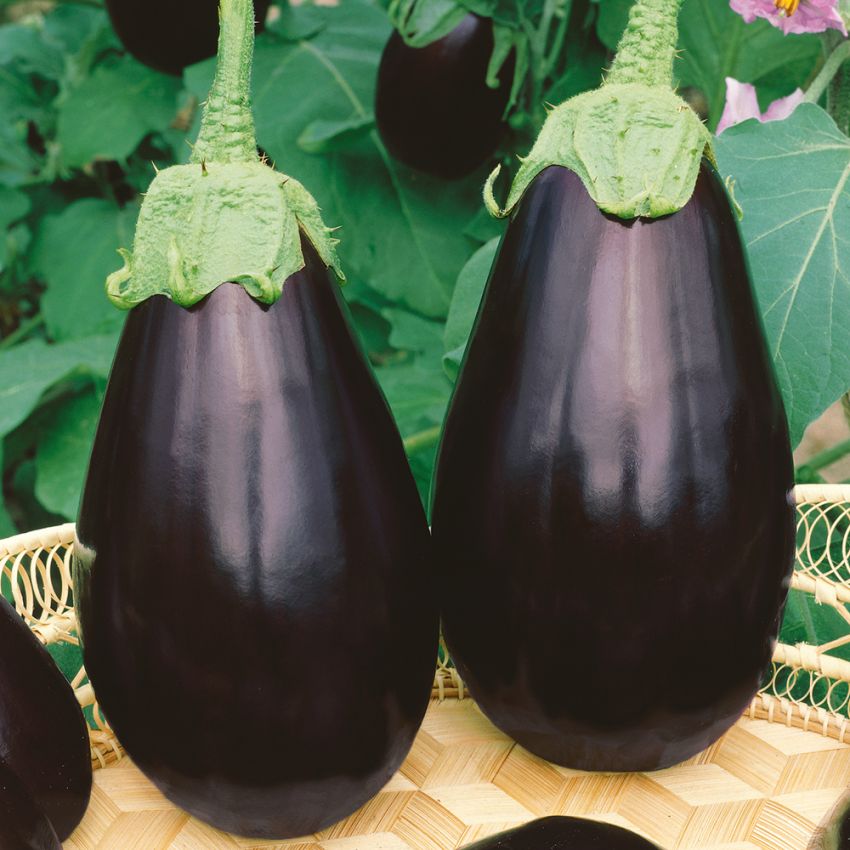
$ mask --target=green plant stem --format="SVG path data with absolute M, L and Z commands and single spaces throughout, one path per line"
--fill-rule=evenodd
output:
M 562 11 L 563 13 L 560 19 L 545 62 L 545 72 L 548 77 L 553 71 L 556 66 L 562 51 L 571 16 L 573 3 L 572 0 L 566 0 Z
M 416 433 L 403 440 L 403 444 L 406 452 L 410 454 L 429 448 L 437 444 L 439 440 L 441 432 L 441 426 L 438 425 Z
M 545 121 L 546 111 L 543 99 L 544 88 L 561 54 L 572 10 L 573 0 L 545 0 L 539 24 L 535 29 L 529 20 L 523 20 L 522 25 L 528 41 L 530 60 L 529 108 L 536 131 Z M 553 20 L 558 17 L 558 23 L 553 35 L 551 31 Z M 562 14 L 558 16 L 559 6 Z
M 673 66 L 678 38 L 678 17 L 683 0 L 636 0 L 630 11 L 628 23 L 618 46 L 616 56 L 606 80 L 606 84 L 622 84 L 639 83 L 653 87 L 673 87 Z
M 815 455 L 803 464 L 802 466 L 815 471 L 823 469 L 843 458 L 850 453 L 850 439 L 847 439 Z
M 850 40 L 844 40 L 830 53 L 819 72 L 806 91 L 805 102 L 817 103 L 823 95 L 845 61 L 850 58 Z
M 40 313 L 24 321 L 12 332 L 7 336 L 0 340 L 0 350 L 5 350 L 13 346 L 27 337 L 31 333 L 45 324 L 44 316 Z
M 838 71 L 831 82 L 827 91 L 827 110 L 833 118 L 841 131 L 850 136 L 850 62 L 845 62 Z
M 215 76 L 204 110 L 200 133 L 192 155 L 192 161 L 196 163 L 209 163 L 250 162 L 258 158 L 250 95 L 252 62 L 254 43 L 254 13 L 253 0 L 220 0 L 219 14 L 220 24 L 218 59 Z

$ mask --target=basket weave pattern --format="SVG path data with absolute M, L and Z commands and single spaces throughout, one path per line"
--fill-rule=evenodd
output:
M 82 668 L 73 681 L 80 704 L 93 707 L 92 760 L 97 769 L 91 811 L 65 849 L 216 850 L 285 848 L 294 850 L 449 850 L 539 816 L 556 813 L 589 816 L 625 825 L 666 847 L 708 850 L 804 850 L 815 842 L 818 825 L 850 785 L 850 664 L 834 655 L 850 642 L 850 486 L 798 487 L 798 558 L 793 587 L 832 607 L 848 624 L 847 637 L 819 646 L 778 644 L 771 677 L 742 720 L 719 742 L 681 766 L 650 774 L 588 774 L 550 765 L 519 748 L 481 715 L 444 652 L 435 675 L 432 704 L 412 750 L 399 773 L 379 795 L 350 818 L 317 836 L 285 842 L 260 842 L 224 835 L 175 810 L 125 757 L 99 710 Z M 0 541 L 0 583 L 43 643 L 76 642 L 70 570 L 74 526 L 69 524 Z

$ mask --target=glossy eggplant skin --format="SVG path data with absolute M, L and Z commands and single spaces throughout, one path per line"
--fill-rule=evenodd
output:
M 491 273 L 446 423 L 438 458 L 432 519 L 435 556 L 444 587 L 443 625 L 451 654 L 486 715 L 521 744 L 539 756 L 575 769 L 643 772 L 684 761 L 716 740 L 747 707 L 770 660 L 794 561 L 793 471 L 785 416 L 767 353 L 736 223 L 718 176 L 704 166 L 691 201 L 679 212 L 664 219 L 623 221 L 602 215 L 574 173 L 554 165 L 534 180 L 510 224 Z
M 656 845 L 630 831 L 614 825 L 585 819 L 561 816 L 551 816 L 538 819 L 520 827 L 503 832 L 466 847 L 466 850 L 660 850 Z
M 437 177 L 456 179 L 467 175 L 483 164 L 495 150 L 505 127 L 503 120 L 513 78 L 514 58 L 512 53 L 499 73 L 500 86 L 495 90 L 486 85 L 487 70 L 494 44 L 491 20 L 470 13 L 447 35 L 421 48 L 409 47 L 397 31 L 393 32 L 383 52 L 378 74 L 375 108 L 376 122 L 381 138 L 392 156 L 406 165 Z
M 125 48 L 139 61 L 152 68 L 169 74 L 180 75 L 186 67 L 216 54 L 219 33 L 218 0 L 107 0 L 106 6 L 112 25 Z M 262 30 L 271 0 L 254 0 L 258 32 Z
M 188 311 L 157 295 L 131 311 L 112 368 L 80 510 L 75 578 L 87 670 L 106 715 L 133 760 L 173 802 L 216 827 L 251 837 L 282 838 L 313 833 L 349 815 L 381 789 L 409 751 L 429 700 L 437 649 L 438 625 L 426 520 L 395 424 L 345 317 L 342 296 L 310 244 L 304 243 L 307 267 L 286 281 L 281 299 L 270 307 L 258 304 L 237 284 L 224 284 Z
M 36 804 L 47 816 L 61 839 L 69 837 L 84 815 L 91 795 L 92 775 L 88 729 L 73 690 L 48 653 L 12 606 L 0 595 L 0 762 L 16 775 Z
M 38 806 L 16 775 L 4 764 L 0 761 L 0 850 L 62 850 L 56 833 L 45 814 Z

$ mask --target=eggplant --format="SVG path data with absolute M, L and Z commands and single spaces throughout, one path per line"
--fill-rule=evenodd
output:
M 0 762 L 13 772 L 49 819 L 60 839 L 68 838 L 81 820 L 87 808 L 91 792 L 92 774 L 88 728 L 73 690 L 48 653 L 9 602 L 0 595 L 0 745 Z
M 384 50 L 378 72 L 375 106 L 376 124 L 382 140 L 393 157 L 407 166 L 441 178 L 456 179 L 467 175 L 479 167 L 493 154 L 505 129 L 504 114 L 509 101 L 515 61 L 512 52 L 498 73 L 499 87 L 494 89 L 487 86 L 486 77 L 494 43 L 492 20 L 470 13 L 447 35 L 421 48 L 409 47 L 397 30 L 393 32 Z
M 0 850 L 61 850 L 61 845 L 54 829 L 46 816 L 14 773 L 0 761 Z
M 691 198 L 677 213 L 655 219 L 624 220 L 602 213 L 575 172 L 550 165 L 531 182 L 506 232 L 490 276 L 446 421 L 436 467 L 433 524 L 434 555 L 444 587 L 442 623 L 452 657 L 484 712 L 499 727 L 536 755 L 575 769 L 644 772 L 679 763 L 708 746 L 735 722 L 755 694 L 770 661 L 794 562 L 793 470 L 786 419 L 763 337 L 736 220 L 717 174 L 704 163 Z
M 106 0 L 106 7 L 114 30 L 127 51 L 144 64 L 156 70 L 180 76 L 186 67 L 215 55 L 219 31 L 218 0 L 180 0 L 176 3 L 171 0 Z M 255 0 L 257 33 L 262 31 L 271 0 Z
M 661 850 L 657 846 L 631 831 L 607 823 L 565 816 L 548 816 L 466 846 L 466 850 Z
M 280 839 L 317 832 L 350 814 L 380 790 L 406 757 L 429 701 L 437 652 L 437 609 L 429 562 L 429 536 L 422 505 L 389 409 L 345 318 L 340 290 L 309 240 L 301 238 L 306 267 L 286 280 L 279 301 L 262 305 L 236 283 L 223 284 L 189 310 L 157 295 L 130 310 L 115 358 L 96 435 L 77 525 L 74 568 L 85 661 L 102 709 L 132 759 L 173 802 L 212 825 L 239 835 Z

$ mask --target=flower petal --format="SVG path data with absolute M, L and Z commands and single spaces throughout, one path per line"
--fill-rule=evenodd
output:
M 843 35 L 848 36 L 847 29 L 838 9 L 838 0 L 802 0 L 794 15 L 784 15 L 776 6 L 774 0 L 730 0 L 730 7 L 744 18 L 745 22 L 750 23 L 758 17 L 765 19 L 785 33 L 819 33 L 831 28 L 839 30 Z
M 740 82 L 734 78 L 726 77 L 726 99 L 723 113 L 716 131 L 717 136 L 730 126 L 734 125 L 751 118 L 762 120 L 755 88 L 752 84 Z
M 805 98 L 805 93 L 799 88 L 787 96 L 776 100 L 772 102 L 763 115 L 763 120 L 768 121 L 781 120 L 787 118 Z

